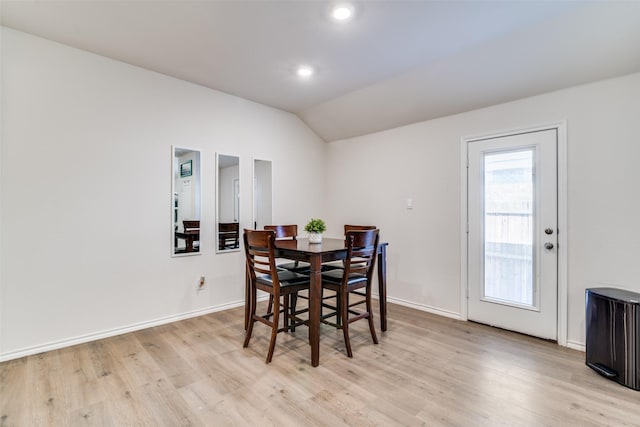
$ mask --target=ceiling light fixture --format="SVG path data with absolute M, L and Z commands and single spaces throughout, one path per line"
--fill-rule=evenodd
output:
M 341 4 L 343 5 L 338 5 L 333 8 L 331 12 L 331 15 L 333 19 L 339 22 L 345 22 L 349 20 L 353 15 L 353 8 L 351 5 Z
M 314 70 L 311 66 L 305 65 L 300 65 L 297 69 L 296 73 L 297 71 L 298 76 L 303 77 L 309 77 L 314 74 Z

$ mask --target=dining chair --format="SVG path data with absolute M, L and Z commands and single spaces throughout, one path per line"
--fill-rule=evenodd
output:
M 327 321 L 326 323 L 337 327 L 341 327 L 341 320 L 339 306 L 340 308 L 340 294 L 338 293 L 332 296 L 327 296 L 325 297 L 323 292 L 323 301 L 321 310 L 327 308 L 331 310 L 328 314 L 321 313 L 322 320 L 336 316 L 335 324 Z M 344 270 L 345 260 L 340 260 L 338 261 L 331 261 L 322 264 L 322 271 L 328 271 L 336 269 Z M 347 232 L 351 231 L 374 230 L 378 227 L 369 225 L 358 225 L 344 224 L 344 235 L 346 236 Z M 336 301 L 331 301 L 334 297 Z M 353 260 L 354 263 L 357 260 Z
M 239 223 L 235 222 L 230 223 L 218 223 L 218 230 L 219 250 L 232 249 L 239 248 Z
M 264 228 L 266 230 L 271 230 L 275 232 L 277 241 L 278 240 L 288 239 L 293 240 L 297 240 L 297 236 L 298 234 L 297 229 L 297 225 L 265 225 Z M 291 262 L 282 263 L 277 265 L 278 268 L 292 271 L 303 272 L 308 271 L 310 267 L 309 263 L 304 262 L 300 261 L 295 261 Z
M 275 232 L 276 240 L 297 240 L 297 225 L 293 224 L 294 225 L 265 225 L 264 230 L 271 230 Z M 286 270 L 302 273 L 307 273 L 310 269 L 309 263 L 298 261 L 286 261 L 288 262 L 276 264 L 276 268 Z M 268 312 L 271 311 L 273 303 L 273 295 L 269 295 Z M 297 302 L 297 293 L 292 296 L 292 303 L 294 306 Z M 303 296 L 303 298 L 308 299 L 307 297 Z M 293 331 L 295 331 L 295 327 L 294 325 Z
M 183 230 L 185 233 L 190 232 L 199 232 L 200 229 L 200 220 L 183 220 Z M 194 238 L 193 243 L 193 249 L 195 250 L 199 250 L 200 241 L 199 240 L 199 233 L 198 234 L 198 239 Z M 177 246 L 177 241 L 176 243 L 176 248 Z
M 345 224 L 344 226 L 344 230 L 345 236 L 348 231 L 351 231 L 374 230 L 378 227 L 374 226 L 366 225 L 353 225 Z
M 322 287 L 336 292 L 338 296 L 337 310 L 343 332 L 346 349 L 348 357 L 352 357 L 352 353 L 349 335 L 349 324 L 361 319 L 367 319 L 374 344 L 378 343 L 373 320 L 371 297 L 372 280 L 379 239 L 379 229 L 370 230 L 350 230 L 346 232 L 347 257 L 344 261 L 344 268 L 329 270 L 322 273 Z M 365 298 L 357 301 L 350 301 L 350 295 L 358 295 Z M 364 304 L 364 311 L 356 310 L 355 307 Z
M 378 227 L 374 226 L 364 225 L 354 225 L 344 224 L 344 235 L 346 236 L 347 232 L 350 231 L 375 230 Z M 344 261 L 330 261 L 322 264 L 323 271 L 327 271 L 333 269 L 344 269 Z
M 198 220 L 183 220 L 183 228 L 185 232 L 190 231 L 199 230 L 200 228 L 200 221 Z
M 271 362 L 275 346 L 277 334 L 284 331 L 294 330 L 295 326 L 306 324 L 307 320 L 301 320 L 297 315 L 308 312 L 308 308 L 296 310 L 295 299 L 289 298 L 300 291 L 310 289 L 309 277 L 295 272 L 284 270 L 278 270 L 275 264 L 275 232 L 271 230 L 254 230 L 244 229 L 243 237 L 246 259 L 246 265 L 250 289 L 248 301 L 249 305 L 249 323 L 247 328 L 243 347 L 247 347 L 251 337 L 254 323 L 258 321 L 270 327 L 272 332 L 266 362 Z M 273 308 L 268 310 L 265 315 L 256 315 L 258 290 L 266 292 L 273 297 Z M 282 328 L 279 327 L 281 312 L 284 319 Z

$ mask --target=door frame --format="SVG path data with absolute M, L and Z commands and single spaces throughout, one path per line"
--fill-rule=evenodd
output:
M 568 192 L 567 169 L 567 124 L 564 120 L 558 122 L 530 127 L 499 131 L 494 131 L 482 134 L 462 137 L 460 144 L 461 197 L 460 226 L 461 234 L 460 247 L 461 253 L 460 320 L 468 321 L 468 144 L 476 141 L 546 130 L 557 130 L 557 174 L 558 238 L 557 305 L 557 343 L 562 346 L 567 346 L 567 321 L 568 299 L 567 260 L 567 196 Z

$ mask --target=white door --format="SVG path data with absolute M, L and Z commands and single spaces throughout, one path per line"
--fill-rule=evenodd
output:
M 468 319 L 475 321 L 547 339 L 557 340 L 557 220 L 557 129 L 544 130 L 468 142 Z

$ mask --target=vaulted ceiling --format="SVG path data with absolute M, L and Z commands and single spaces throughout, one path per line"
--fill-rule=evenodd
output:
M 58 1 L 2 0 L 0 12 L 2 25 L 297 114 L 327 142 L 471 110 L 593 81 L 640 71 L 640 1 L 525 1 L 351 1 L 355 16 L 348 22 L 336 22 L 329 17 L 330 1 L 94 1 Z M 297 65 L 305 63 L 315 68 L 315 75 L 302 79 L 294 73 Z

